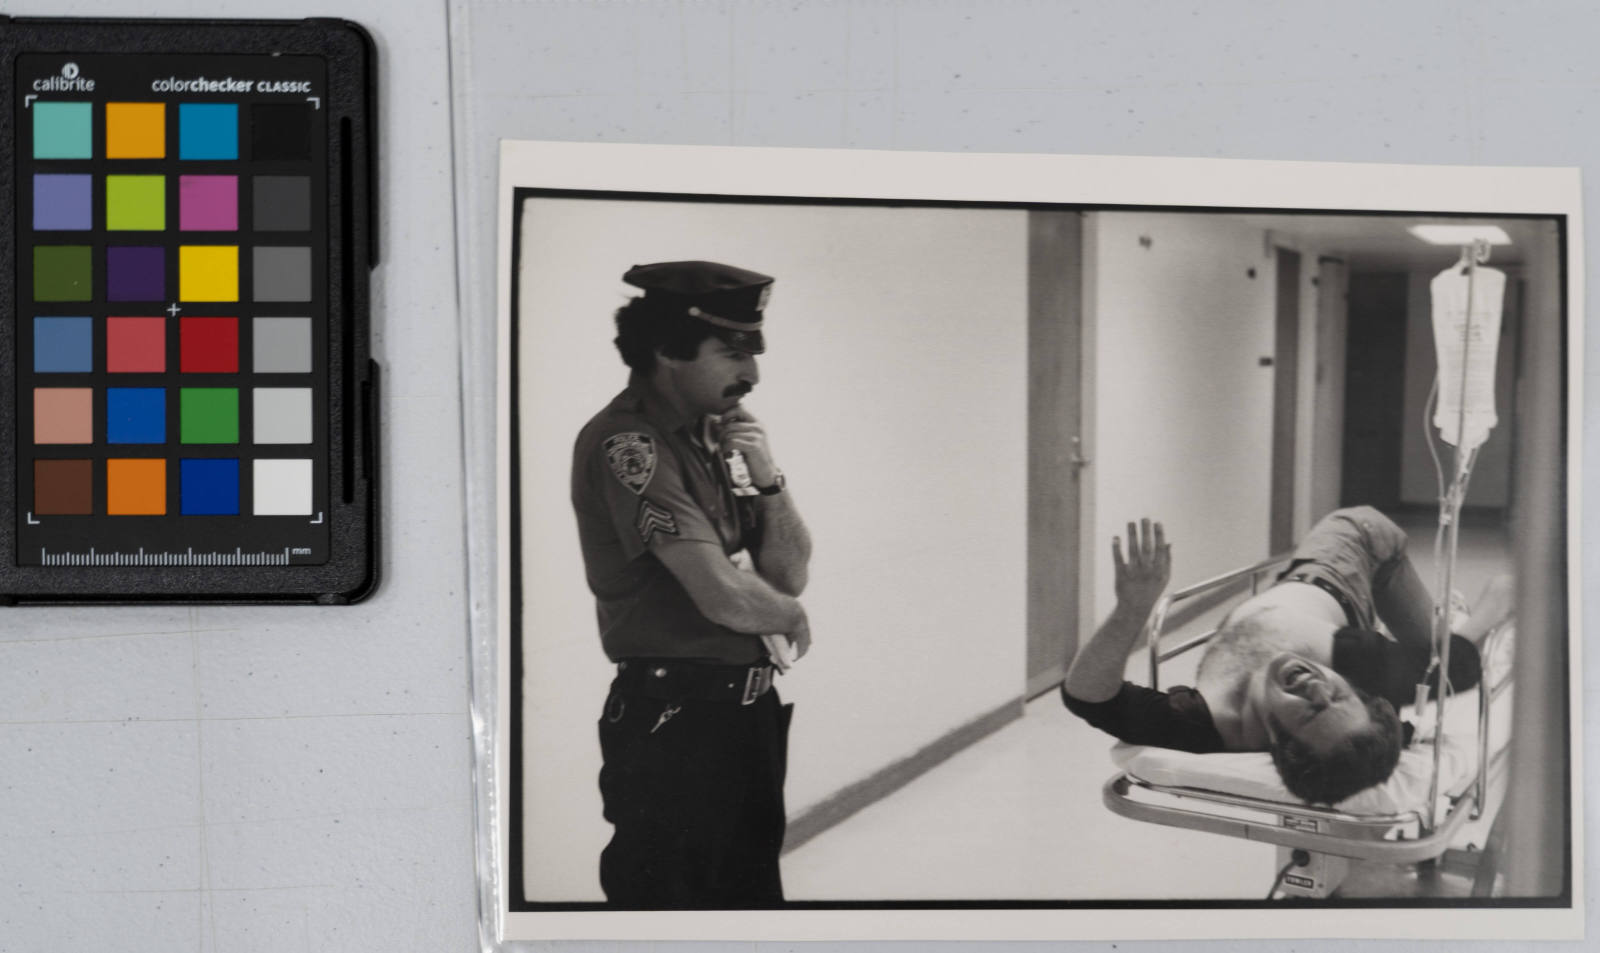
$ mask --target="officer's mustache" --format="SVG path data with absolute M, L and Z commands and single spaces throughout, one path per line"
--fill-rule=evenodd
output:
M 753 391 L 753 385 L 747 382 L 742 382 L 737 384 L 731 385 L 725 389 L 723 397 L 742 397 Z

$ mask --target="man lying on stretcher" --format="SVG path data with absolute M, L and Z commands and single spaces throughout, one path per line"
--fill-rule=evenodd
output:
M 1198 752 L 1269 751 L 1287 790 L 1308 802 L 1332 804 L 1389 778 L 1404 743 L 1396 709 L 1411 702 L 1430 665 L 1432 601 L 1405 552 L 1405 532 L 1374 508 L 1359 507 L 1333 511 L 1310 531 L 1275 584 L 1230 611 L 1206 647 L 1193 688 L 1179 687 L 1163 692 L 1123 681 L 1126 662 L 1150 613 L 1168 583 L 1171 552 L 1160 523 L 1128 524 L 1128 558 L 1114 538 L 1116 608 L 1073 662 L 1061 689 L 1070 711 L 1125 742 Z M 1448 683 L 1459 692 L 1473 687 L 1480 678 L 1479 640 L 1510 613 L 1511 579 L 1493 579 L 1468 617 L 1456 617 L 1448 665 Z M 1374 630 L 1380 618 L 1394 638 Z

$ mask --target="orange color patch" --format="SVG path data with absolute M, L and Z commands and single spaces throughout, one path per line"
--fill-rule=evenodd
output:
M 106 158 L 118 159 L 164 158 L 166 143 L 165 118 L 165 103 L 124 103 L 112 102 L 106 104 Z
M 107 459 L 107 512 L 111 515 L 163 515 L 166 511 L 166 461 L 162 459 Z

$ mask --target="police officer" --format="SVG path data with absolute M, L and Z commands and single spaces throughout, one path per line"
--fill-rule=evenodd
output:
M 616 312 L 616 345 L 630 371 L 628 386 L 582 428 L 575 445 L 571 488 L 589 587 L 596 596 L 602 647 L 618 668 L 599 725 L 603 759 L 600 783 L 606 817 L 615 830 L 600 859 L 601 884 L 609 901 L 634 908 L 770 906 L 783 901 L 778 859 L 785 828 L 783 789 L 791 705 L 781 704 L 771 683 L 777 670 L 805 653 L 811 641 L 806 614 L 797 598 L 806 584 L 811 542 L 760 423 L 740 402 L 760 380 L 756 356 L 764 351 L 763 315 L 773 278 L 713 261 L 683 261 L 635 266 L 622 280 L 644 292 Z

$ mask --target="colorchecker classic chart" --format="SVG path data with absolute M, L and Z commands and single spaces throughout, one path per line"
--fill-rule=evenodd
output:
M 0 522 L 0 593 L 12 601 L 131 600 L 152 599 L 349 601 L 367 593 L 376 577 L 375 366 L 368 356 L 367 273 L 375 259 L 370 218 L 370 44 L 358 27 L 339 22 L 0 21 L 5 72 L 14 79 L 3 140 L 14 201 L 6 227 L 5 291 L 13 306 L 4 342 L 0 445 L 15 448 L 1 479 L 16 511 Z

